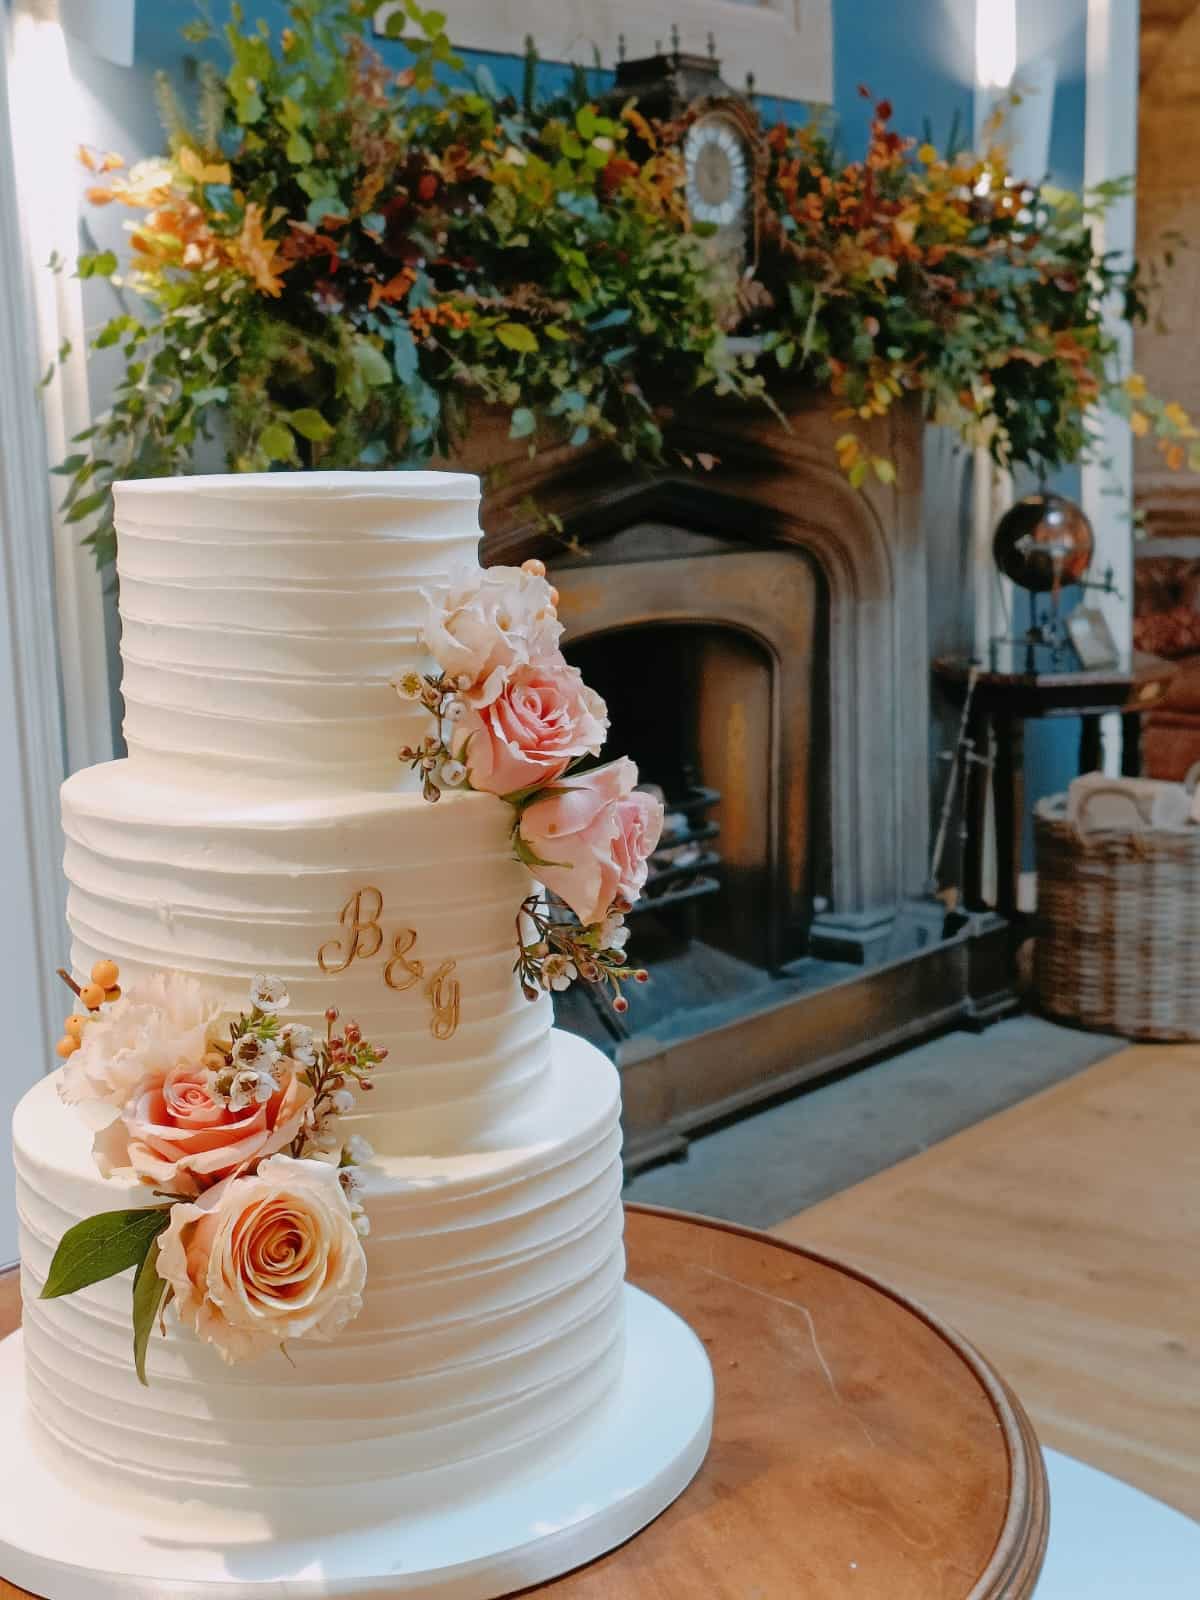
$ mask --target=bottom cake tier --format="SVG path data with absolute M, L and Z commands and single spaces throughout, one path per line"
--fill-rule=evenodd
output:
M 167 1315 L 167 1337 L 152 1337 L 146 1388 L 134 1375 L 128 1272 L 61 1300 L 38 1299 L 54 1249 L 67 1227 L 96 1212 L 156 1202 L 151 1191 L 131 1181 L 100 1179 L 92 1160 L 91 1133 L 77 1111 L 59 1103 L 54 1075 L 28 1093 L 13 1119 L 21 1241 L 28 1432 L 40 1456 L 79 1493 L 109 1500 L 115 1487 L 139 1497 L 191 1500 L 313 1530 L 424 1501 L 443 1505 L 567 1448 L 622 1380 L 624 1313 L 618 1077 L 602 1053 L 572 1035 L 554 1034 L 552 1067 L 542 1092 L 488 1144 L 447 1157 L 384 1157 L 363 1168 L 371 1227 L 364 1309 L 337 1339 L 231 1366 Z

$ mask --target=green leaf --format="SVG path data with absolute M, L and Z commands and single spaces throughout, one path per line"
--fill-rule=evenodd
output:
M 98 510 L 106 503 L 110 490 L 106 487 L 90 494 L 75 502 L 66 516 L 65 520 L 69 525 L 81 521 Z
M 303 437 L 313 442 L 324 442 L 333 436 L 335 429 L 320 412 L 314 408 L 302 408 L 290 413 L 289 420 L 292 428 Z
M 259 435 L 258 443 L 260 448 L 270 460 L 285 461 L 292 459 L 295 453 L 294 437 L 289 427 L 284 423 L 276 421 L 268 424 Z
M 796 347 L 794 341 L 786 341 L 777 346 L 775 353 L 777 364 L 782 370 L 790 366 L 795 355 Z
M 355 365 L 368 387 L 381 387 L 390 384 L 392 380 L 392 368 L 383 353 L 366 338 L 360 337 L 355 340 L 352 347 L 352 357 Z
M 513 410 L 509 438 L 518 439 L 528 437 L 536 431 L 536 418 L 532 410 L 526 407 L 520 407 Z
M 518 860 L 526 866 L 534 869 L 541 868 L 567 868 L 568 864 L 564 863 L 556 863 L 539 858 L 525 841 L 519 831 L 515 831 L 513 835 L 514 849 Z
M 133 1280 L 132 1302 L 133 1337 L 135 1368 L 140 1384 L 148 1386 L 145 1367 L 149 1340 L 157 1314 L 169 1287 L 157 1270 L 160 1248 L 157 1233 L 150 1240 Z
M 64 1234 L 55 1253 L 40 1298 L 49 1299 L 71 1294 L 141 1263 L 150 1244 L 168 1224 L 170 1207 L 155 1207 L 101 1213 L 81 1221 Z
M 311 161 L 313 153 L 312 147 L 309 141 L 298 129 L 290 134 L 286 143 L 285 152 L 288 161 L 295 166 L 303 166 Z
M 536 352 L 539 347 L 537 337 L 528 326 L 513 322 L 500 323 L 496 330 L 496 336 L 505 347 L 518 352 Z
M 83 466 L 87 458 L 84 454 L 76 453 L 68 456 L 61 462 L 50 469 L 51 473 L 57 475 L 70 476 Z
M 109 250 L 101 252 L 81 255 L 78 260 L 77 273 L 81 279 L 95 276 L 110 277 L 116 272 L 118 263 L 114 252 Z

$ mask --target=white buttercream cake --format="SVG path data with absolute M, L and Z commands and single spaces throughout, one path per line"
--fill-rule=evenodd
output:
M 85 1120 L 56 1096 L 55 1073 L 23 1100 L 15 1122 L 30 1431 L 73 1480 L 106 1496 L 115 1486 L 279 1512 L 296 1492 L 304 1516 L 420 1496 L 422 1483 L 478 1482 L 555 1457 L 604 1405 L 622 1376 L 624 1309 L 618 1078 L 612 1065 L 586 1042 L 554 1031 L 549 996 L 528 1001 L 514 972 L 514 922 L 531 881 L 512 853 L 510 808 L 492 795 L 459 791 L 427 805 L 397 750 L 422 736 L 422 714 L 388 687 L 399 663 L 419 657 L 420 591 L 477 562 L 479 487 L 470 476 L 429 473 L 230 476 L 126 483 L 116 488 L 127 758 L 76 773 L 62 788 L 72 969 L 81 983 L 98 959 L 117 961 L 123 983 L 166 968 L 222 988 L 235 1008 L 255 972 L 282 976 L 299 1019 L 315 1023 L 330 1002 L 389 1051 L 371 1094 L 346 1121 L 375 1147 L 363 1173 L 371 1230 L 363 1311 L 336 1339 L 232 1366 L 182 1326 L 150 1341 L 147 1388 L 138 1383 L 129 1352 L 128 1274 L 53 1300 L 39 1299 L 58 1240 L 79 1219 L 152 1199 L 133 1178 L 99 1176 Z M 416 933 L 427 966 L 454 961 L 461 999 L 453 1033 L 435 1037 L 424 987 L 388 986 L 383 967 Z

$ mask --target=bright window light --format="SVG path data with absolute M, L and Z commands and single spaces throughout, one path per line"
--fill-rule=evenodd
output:
M 975 61 L 977 84 L 985 88 L 1004 90 L 1011 84 L 1016 71 L 1017 56 L 1016 39 L 1016 0 L 978 0 L 976 14 Z

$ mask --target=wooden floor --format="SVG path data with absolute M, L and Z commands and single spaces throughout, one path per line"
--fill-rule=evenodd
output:
M 857 1263 L 907 1292 L 964 1333 L 1001 1371 L 1023 1400 L 1043 1441 L 1200 1518 L 1200 1046 L 1145 1047 L 1129 1049 L 780 1225 L 776 1231 L 791 1240 Z

